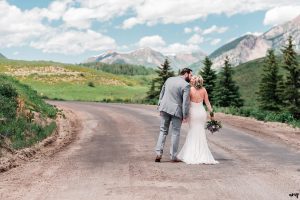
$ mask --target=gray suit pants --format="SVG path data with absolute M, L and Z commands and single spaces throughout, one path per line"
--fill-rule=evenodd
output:
M 172 134 L 170 151 L 170 155 L 172 160 L 175 160 L 178 152 L 179 141 L 180 135 L 180 131 L 182 123 L 182 119 L 179 118 L 171 115 L 165 112 L 161 112 L 160 132 L 155 150 L 156 150 L 156 154 L 160 156 L 161 155 L 163 154 L 163 150 L 167 136 L 169 131 L 169 127 L 172 121 L 172 126 L 171 128 Z

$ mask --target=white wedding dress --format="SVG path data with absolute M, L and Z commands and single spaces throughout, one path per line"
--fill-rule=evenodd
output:
M 191 102 L 190 111 L 190 120 L 189 125 L 190 127 L 187 135 L 186 140 L 181 150 L 177 156 L 178 159 L 188 164 L 217 164 L 218 162 L 214 158 L 208 146 L 206 137 L 205 128 L 207 114 L 202 102 L 199 103 Z

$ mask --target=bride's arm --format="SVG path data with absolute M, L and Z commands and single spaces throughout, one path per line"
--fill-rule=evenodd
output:
M 205 88 L 204 89 L 205 93 L 204 100 L 209 112 L 212 112 L 213 111 L 208 97 L 208 94 Z

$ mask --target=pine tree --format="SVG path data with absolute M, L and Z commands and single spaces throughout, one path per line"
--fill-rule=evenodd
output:
M 300 67 L 297 61 L 296 56 L 297 55 L 294 49 L 293 40 L 291 36 L 288 39 L 288 44 L 282 50 L 283 55 L 284 69 L 286 69 L 288 73 L 285 80 L 284 96 L 289 110 L 294 116 L 295 117 L 299 119 L 300 117 Z
M 202 76 L 204 80 L 204 86 L 206 89 L 209 95 L 210 100 L 213 104 L 214 100 L 214 89 L 216 84 L 216 80 L 217 76 L 216 73 L 211 67 L 213 63 L 212 62 L 208 57 L 205 57 L 204 62 L 203 60 L 204 68 L 198 73 Z
M 229 58 L 227 57 L 226 56 L 224 63 L 224 67 L 219 74 L 219 76 L 217 82 L 216 90 L 215 95 L 215 103 L 220 106 L 223 107 L 229 107 L 231 106 L 236 107 L 240 107 L 243 105 L 243 101 L 240 97 L 239 90 L 239 88 L 233 80 L 232 75 L 233 75 L 233 71 L 229 62 Z
M 158 77 L 152 80 L 150 89 L 147 93 L 147 100 L 158 100 L 160 92 L 166 80 L 170 77 L 174 76 L 174 72 L 171 69 L 170 63 L 169 62 L 166 58 L 163 65 L 162 63 L 160 68 L 159 66 L 157 70 L 155 70 L 158 75 Z
M 146 99 L 149 100 L 158 100 L 159 95 L 160 91 L 156 90 L 156 87 L 154 79 L 153 81 L 152 79 L 151 84 L 149 91 L 148 90 Z
M 171 68 L 170 63 L 167 58 L 166 60 L 165 58 L 164 64 L 161 64 L 161 67 L 158 67 L 157 71 L 156 69 L 156 73 L 158 73 L 158 77 L 155 79 L 154 80 L 156 84 L 157 82 L 159 92 L 162 88 L 166 80 L 170 77 L 174 76 L 174 73 Z
M 259 87 L 258 98 L 259 103 L 260 101 L 260 108 L 264 110 L 277 111 L 281 110 L 282 104 L 281 97 L 282 93 L 281 89 L 282 81 L 282 76 L 279 75 L 279 72 L 278 63 L 275 56 L 274 51 L 273 49 L 269 50 L 266 57 L 264 61 L 264 65 L 262 77 Z

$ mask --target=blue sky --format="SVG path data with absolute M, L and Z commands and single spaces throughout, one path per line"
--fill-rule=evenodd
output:
M 277 25 L 292 19 L 300 14 L 300 1 L 290 0 L 242 0 L 238 1 L 232 0 L 183 0 L 109 0 L 57 0 L 53 1 L 45 0 L 40 1 L 34 0 L 0 0 L 0 52 L 8 58 L 30 60 L 51 60 L 70 63 L 79 63 L 91 56 L 96 55 L 108 50 L 115 50 L 121 52 L 127 52 L 139 48 L 148 46 L 165 54 L 174 54 L 180 52 L 202 51 L 208 54 L 229 41 L 248 33 L 258 35 Z

